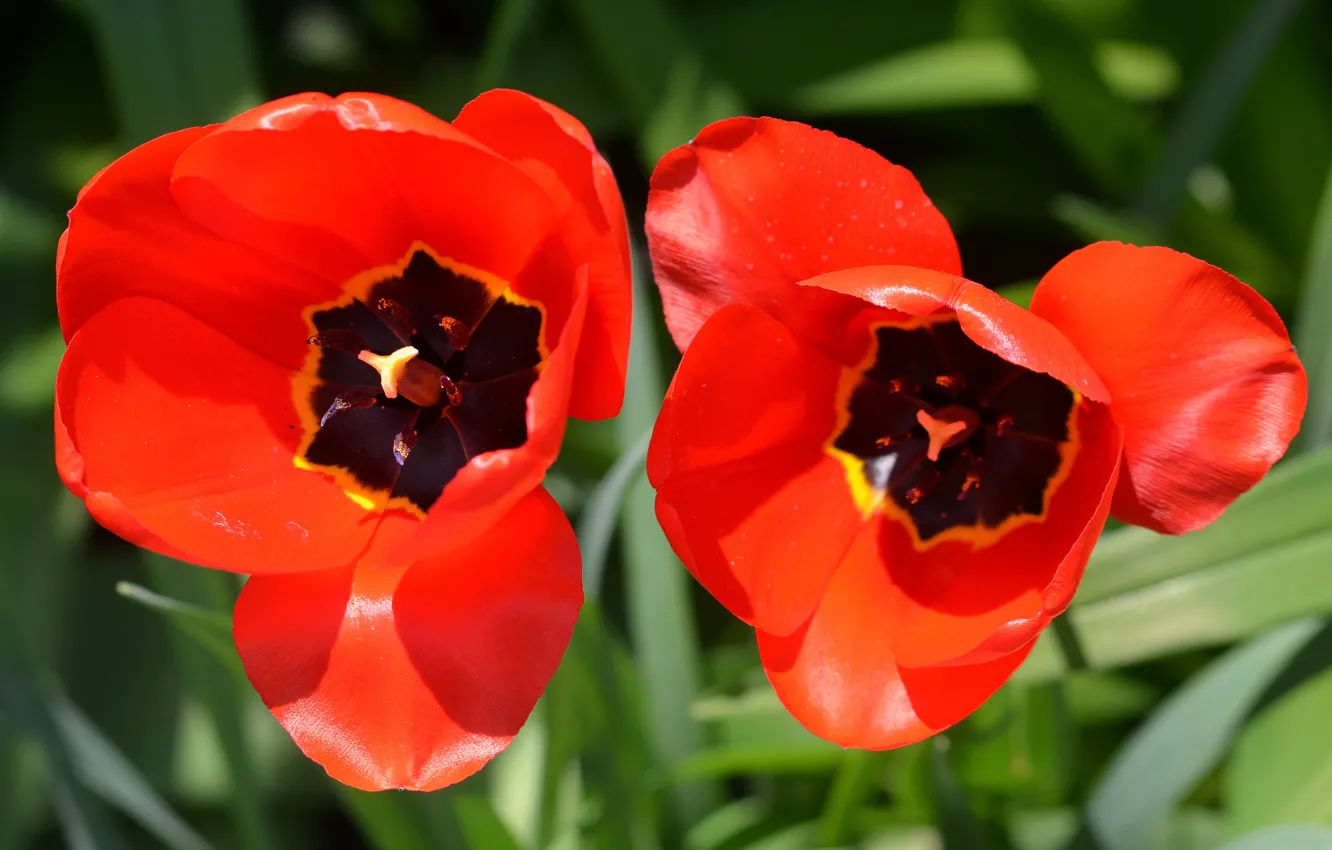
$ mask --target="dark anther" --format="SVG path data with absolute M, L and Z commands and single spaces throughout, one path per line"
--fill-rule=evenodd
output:
M 329 348 L 353 354 L 357 354 L 367 348 L 364 338 L 358 332 L 348 329 L 326 329 L 318 332 L 307 339 L 307 343 L 323 348 Z
M 399 338 L 405 342 L 409 341 L 416 332 L 416 328 L 410 313 L 400 302 L 387 298 L 380 298 L 375 305 L 376 311 L 381 319 Z
M 1014 424 L 1014 420 L 1010 415 L 1004 414 L 998 420 L 996 424 L 996 434 L 1000 436 L 1004 436 Z
M 453 349 L 459 351 L 466 349 L 470 342 L 471 334 L 470 330 L 466 324 L 451 316 L 438 316 L 439 325 L 446 335 Z
M 322 417 L 319 423 L 321 427 L 325 425 L 331 417 L 338 413 L 348 410 L 363 409 L 371 407 L 376 403 L 376 396 L 361 388 L 354 388 L 336 397 Z
M 925 493 L 924 489 L 920 487 L 914 487 L 907 490 L 905 496 L 906 500 L 912 505 L 916 504 L 924 497 Z
M 945 389 L 956 391 L 962 389 L 967 385 L 964 376 L 958 373 L 950 374 L 938 375 L 935 379 L 936 384 Z
M 460 390 L 452 379 L 447 375 L 441 375 L 440 380 L 440 385 L 449 404 L 455 406 L 462 404 L 462 395 Z
M 901 393 L 905 388 L 905 381 L 901 378 L 895 378 L 890 380 L 887 386 L 891 393 Z
M 403 465 L 417 442 L 417 432 L 408 430 L 397 434 L 394 439 L 393 444 L 393 451 L 395 460 L 399 466 Z

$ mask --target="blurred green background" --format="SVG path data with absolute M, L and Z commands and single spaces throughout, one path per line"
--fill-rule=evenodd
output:
M 596 848 L 968 850 L 1312 850 L 1332 846 L 1332 449 L 1332 224 L 1332 8 L 1316 0 L 318 0 L 10 0 L 0 5 L 0 750 L 0 848 L 377 848 Z M 641 469 L 645 435 L 675 360 L 644 272 L 627 404 L 615 422 L 573 426 L 549 486 L 576 521 L 585 553 L 589 601 L 563 666 L 514 746 L 474 779 L 435 795 L 361 794 L 332 784 L 289 743 L 240 675 L 227 630 L 237 578 L 147 556 L 96 527 L 57 481 L 51 459 L 52 384 L 60 353 L 52 274 L 55 243 L 79 185 L 122 151 L 163 131 L 219 120 L 264 99 L 304 90 L 377 90 L 409 99 L 448 119 L 474 93 L 499 85 L 522 88 L 570 110 L 590 127 L 619 177 L 638 244 L 648 175 L 657 157 L 713 119 L 744 112 L 801 119 L 854 138 L 913 170 L 957 231 L 968 275 L 1022 300 L 1041 273 L 1070 249 L 1101 238 L 1170 245 L 1221 265 L 1264 292 L 1289 322 L 1310 374 L 1310 414 L 1292 455 L 1209 530 L 1171 540 L 1132 528 L 1107 531 L 1074 605 L 1006 688 L 972 718 L 932 741 L 889 753 L 848 752 L 810 736 L 783 712 L 761 674 L 751 633 L 693 584 L 657 531 Z

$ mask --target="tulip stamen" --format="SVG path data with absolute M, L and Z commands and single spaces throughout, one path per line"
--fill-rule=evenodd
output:
M 442 370 L 432 364 L 418 358 L 419 351 L 415 347 L 405 346 L 387 355 L 379 355 L 367 349 L 360 351 L 357 358 L 379 372 L 381 388 L 386 398 L 393 399 L 401 395 L 420 407 L 430 407 L 438 403 L 441 392 L 440 379 L 443 375 Z
M 452 348 L 456 351 L 462 351 L 469 345 L 471 337 L 471 331 L 465 323 L 451 316 L 443 315 L 437 317 L 438 324 L 446 335 Z
M 417 442 L 418 436 L 416 432 L 411 430 L 407 430 L 396 435 L 393 442 L 393 448 L 394 458 L 399 466 L 404 465 L 407 459 Z
M 375 312 L 384 324 L 403 342 L 408 342 L 416 332 L 415 324 L 409 311 L 399 302 L 388 298 L 380 298 L 375 304 Z
M 341 351 L 352 354 L 357 354 L 366 348 L 366 342 L 360 334 L 350 329 L 326 329 L 318 332 L 308 338 L 306 343 L 320 347 Z
M 462 395 L 460 390 L 454 381 L 447 375 L 441 374 L 439 378 L 439 386 L 448 404 L 456 407 L 462 403 Z
M 362 388 L 353 388 L 337 397 L 322 416 L 319 423 L 322 428 L 336 414 L 344 411 L 369 408 L 375 405 L 377 398 Z

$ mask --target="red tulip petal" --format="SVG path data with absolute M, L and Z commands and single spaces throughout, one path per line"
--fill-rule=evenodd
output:
M 670 390 L 670 414 L 659 421 L 653 437 L 650 476 L 658 490 L 657 514 L 674 549 L 693 574 L 731 613 L 765 630 L 782 635 L 797 629 L 808 617 L 863 520 L 851 496 L 843 465 L 822 448 L 838 421 L 835 399 L 841 367 L 760 309 L 738 304 L 722 308 L 703 326 L 686 353 Z
M 294 467 L 293 458 L 300 432 L 292 398 L 292 372 L 255 354 L 174 306 L 143 298 L 121 298 L 103 309 L 77 330 L 63 359 L 57 382 L 58 463 L 62 476 L 100 522 L 134 542 L 208 566 L 244 572 L 282 571 L 349 564 L 375 531 L 373 518 L 321 475 Z
M 628 230 L 623 206 L 612 170 L 595 148 L 590 135 L 576 119 L 551 104 L 518 91 L 495 90 L 484 93 L 463 108 L 453 125 L 514 162 L 545 188 L 562 217 L 565 240 L 577 262 L 588 262 L 590 295 L 586 324 L 575 368 L 577 377 L 570 404 L 570 414 L 587 420 L 613 417 L 621 407 L 628 357 L 632 291 Z
M 1056 327 L 984 287 L 953 275 L 926 269 L 901 266 L 878 266 L 835 272 L 803 281 L 803 285 L 853 296 L 861 301 L 914 316 L 924 316 L 939 310 L 955 311 L 963 332 L 978 345 L 1008 361 L 1033 371 L 1048 374 L 1094 401 L 1106 402 L 1111 397 L 1104 384 L 1079 351 Z
M 571 314 L 527 398 L 527 442 L 518 448 L 493 451 L 474 457 L 447 485 L 414 534 L 391 548 L 388 557 L 391 563 L 406 563 L 428 558 L 453 547 L 483 531 L 511 509 L 516 502 L 539 483 L 558 454 L 567 421 L 569 398 L 574 378 L 575 358 L 588 304 L 587 270 L 579 269 L 574 290 L 575 299 Z
M 1115 243 L 1099 243 L 1071 254 L 1044 276 L 1033 299 L 1032 310 L 1050 321 L 1078 347 L 1110 389 L 1114 414 L 1124 428 L 1124 469 L 1113 507 L 1116 518 L 1170 534 L 1195 530 L 1209 524 L 1238 496 L 1263 477 L 1284 452 L 1297 431 L 1306 402 L 1306 377 L 1279 316 L 1259 294 L 1223 271 L 1187 255 L 1162 248 L 1141 248 Z
M 210 128 L 196 128 L 163 136 L 135 149 L 110 165 L 84 187 L 70 215 L 70 230 L 62 237 L 57 257 L 57 300 L 65 339 L 71 338 L 91 317 L 117 299 L 144 295 L 176 306 L 256 352 L 296 369 L 306 356 L 308 332 L 300 314 L 307 305 L 337 297 L 337 287 L 262 254 L 235 245 L 194 224 L 180 212 L 169 191 L 170 171 L 183 150 L 210 132 Z
M 736 301 L 760 306 L 800 333 L 816 340 L 840 323 L 848 302 L 814 290 L 796 289 L 792 284 L 830 271 L 892 262 L 961 273 L 959 254 L 946 220 L 932 205 L 911 173 L 853 142 L 801 124 L 768 118 L 734 118 L 709 125 L 689 144 L 671 151 L 660 161 L 652 177 L 646 222 L 648 241 L 670 332 L 683 351 L 705 320 L 721 306 Z
M 953 725 L 975 710 L 1008 679 L 1029 653 L 1031 643 L 1008 655 L 982 664 L 911 669 L 900 665 L 895 655 L 894 589 L 890 584 L 879 546 L 881 521 L 866 524 L 834 576 L 807 627 L 787 636 L 774 636 L 759 630 L 757 637 L 764 668 L 783 704 L 810 732 L 843 746 L 870 749 L 890 749 L 914 743 Z
M 380 95 L 348 94 L 335 99 L 322 95 L 300 95 L 266 104 L 231 121 L 194 143 L 176 162 L 171 189 L 178 204 L 194 221 L 235 242 L 261 250 L 339 285 L 362 271 L 395 263 L 419 240 L 440 255 L 511 281 L 556 225 L 556 214 L 544 190 L 524 172 L 453 127 L 407 104 Z
M 250 578 L 235 607 L 234 637 L 247 674 L 257 691 L 305 754 L 319 763 L 338 781 L 367 790 L 398 788 L 426 791 L 452 784 L 473 773 L 506 747 L 524 723 L 567 647 L 582 600 L 579 551 L 569 522 L 545 490 L 538 488 L 519 501 L 501 521 L 462 547 L 403 569 L 360 567 Z
M 901 522 L 886 521 L 878 547 L 893 590 L 893 646 L 899 665 L 914 667 L 987 662 L 1005 656 L 1031 641 L 1071 600 L 1111 507 L 1122 443 L 1121 434 L 1108 406 L 1084 401 L 1077 410 L 1078 449 L 1068 474 L 1048 498 L 1044 517 L 1016 525 L 991 544 L 976 549 L 968 541 L 947 541 L 919 549 Z

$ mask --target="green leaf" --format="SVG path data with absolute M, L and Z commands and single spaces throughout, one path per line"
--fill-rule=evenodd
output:
M 64 340 L 58 327 L 53 327 L 38 335 L 21 339 L 0 359 L 0 405 L 11 410 L 28 412 L 39 409 L 49 409 L 53 403 L 56 371 L 65 349 Z M 0 195 L 0 207 L 4 198 Z
M 1162 242 L 1150 223 L 1133 219 L 1130 215 L 1108 210 L 1098 204 L 1074 195 L 1057 195 L 1051 202 L 1051 211 L 1055 218 L 1063 223 L 1071 230 L 1089 242 L 1102 241 L 1117 241 L 1138 245 L 1154 245 Z
M 660 791 L 660 777 L 652 774 L 656 763 L 644 723 L 647 717 L 642 698 L 642 685 L 632 658 L 603 622 L 600 606 L 594 599 L 584 606 L 564 663 L 547 689 L 546 704 L 549 725 L 546 790 L 547 801 L 543 804 L 543 824 L 552 823 L 557 777 L 561 779 L 572 753 L 579 754 L 581 773 L 587 795 L 598 802 L 603 813 L 590 831 L 590 846 L 607 850 L 656 850 L 660 845 L 661 819 L 655 795 Z M 543 826 L 543 836 L 553 835 L 554 829 Z
M 949 743 L 947 737 L 937 737 L 930 742 L 930 773 L 935 805 L 938 811 L 938 823 L 945 850 L 986 850 L 995 846 L 985 825 L 975 815 L 965 794 L 954 777 L 948 757 Z
M 389 791 L 373 793 L 355 789 L 336 783 L 332 783 L 334 790 L 351 820 L 356 824 L 367 843 L 375 850 L 433 850 L 438 846 L 425 819 L 417 807 L 411 803 L 411 795 L 406 792 Z
M 704 819 L 690 829 L 685 838 L 685 850 L 720 850 L 737 846 L 745 837 L 761 830 L 770 817 L 770 811 L 761 801 L 752 796 L 726 803 L 710 812 Z
M 891 56 L 948 38 L 954 28 L 961 0 L 939 0 L 926 4 L 868 3 L 861 0 L 747 0 L 743 2 L 674 3 L 706 58 L 747 100 L 757 103 L 781 103 L 794 88 L 828 78 L 886 56 Z
M 248 681 L 231 640 L 231 623 L 229 617 L 182 601 L 161 595 L 131 582 L 121 582 L 116 585 L 117 593 L 127 599 L 164 615 L 183 632 L 196 640 L 241 681 Z
M 144 556 L 153 583 L 172 595 L 154 599 L 154 603 L 171 603 L 172 611 L 160 610 L 181 627 L 173 632 L 177 661 L 189 686 L 212 721 L 220 743 L 230 784 L 228 798 L 232 811 L 237 843 L 249 850 L 270 850 L 278 845 L 262 801 L 252 752 L 242 720 L 249 705 L 258 701 L 230 642 L 230 612 L 235 602 L 237 584 L 234 577 L 221 571 L 202 569 L 147 552 Z M 212 645 L 188 630 L 187 622 L 211 637 Z M 198 603 L 197 607 L 178 598 Z M 225 636 L 216 632 L 225 628 Z
M 1218 520 L 1202 530 L 1181 536 L 1165 536 L 1142 528 L 1127 528 L 1106 534 L 1097 545 L 1077 595 L 1077 605 L 1092 603 L 1245 556 L 1266 553 L 1278 546 L 1327 529 L 1327 505 L 1332 503 L 1332 449 L 1282 462 L 1270 474 L 1232 504 Z
M 706 123 L 744 111 L 731 87 L 706 69 L 697 49 L 687 41 L 682 29 L 664 0 L 568 0 L 576 23 L 582 31 L 608 84 L 639 131 L 640 155 L 649 170 L 668 149 L 686 142 Z
M 465 839 L 467 847 L 473 850 L 520 850 L 520 846 L 505 826 L 490 803 L 485 797 L 469 794 L 458 794 L 452 797 L 460 829 Z
M 1320 674 L 1257 715 L 1240 736 L 1225 776 L 1225 794 L 1232 834 L 1241 834 L 1257 828 L 1287 823 L 1332 823 L 1332 730 L 1326 720 L 1332 713 L 1332 673 Z
M 1038 92 L 1038 76 L 1018 46 L 1005 38 L 970 38 L 944 41 L 894 53 L 872 63 L 793 90 L 788 99 L 793 108 L 808 115 L 869 114 L 922 111 L 1031 103 Z M 1094 66 L 1117 96 L 1133 100 L 1155 100 L 1170 96 L 1177 84 L 1179 74 L 1170 55 L 1153 47 L 1135 43 L 1109 41 L 1097 43 L 1092 54 Z
M 51 710 L 51 705 L 36 684 L 0 663 L 0 718 L 20 734 L 37 742 L 41 748 L 51 773 L 48 782 L 48 793 L 67 846 L 73 850 L 121 850 L 126 846 L 118 828 L 101 801 L 92 794 L 79 775 L 81 769 Z
M 698 685 L 698 641 L 689 591 L 691 579 L 672 551 L 655 518 L 655 493 L 644 475 L 629 484 L 623 518 L 623 548 L 628 619 L 637 665 L 641 673 L 650 726 L 659 758 L 668 765 L 690 759 L 702 746 L 702 732 L 688 711 Z M 624 406 L 616 422 L 622 450 L 632 447 L 654 423 L 664 392 L 665 381 L 655 357 L 658 328 L 644 274 L 636 276 L 633 333 Z M 680 810 L 686 825 L 696 822 L 711 808 L 717 790 L 706 782 L 679 788 Z
M 1135 208 L 1140 215 L 1163 226 L 1169 226 L 1177 215 L 1188 177 L 1210 157 L 1233 119 L 1235 112 L 1266 57 L 1300 6 L 1302 0 L 1255 0 L 1249 15 L 1235 30 L 1188 97 L 1169 130 L 1159 159 L 1138 195 Z
M 502 84 L 516 47 L 533 17 L 537 6 L 537 0 L 501 0 L 496 4 L 477 67 L 475 89 L 477 93 L 486 91 Z
M 651 437 L 651 426 L 620 455 L 589 496 L 579 520 L 577 534 L 583 558 L 583 578 L 585 591 L 592 599 L 599 596 L 607 559 L 609 555 L 614 531 L 619 519 L 625 495 L 635 475 L 643 475 L 643 467 Z
M 1232 650 L 1212 662 L 1172 694 L 1119 749 L 1090 796 L 1086 809 L 1088 829 L 1103 850 L 1136 850 L 1163 819 L 1222 758 L 1243 723 L 1266 692 L 1320 630 L 1318 621 L 1307 620 L 1285 625 Z
M 845 750 L 810 733 L 782 706 L 771 686 L 765 682 L 735 696 L 712 696 L 697 700 L 691 710 L 693 717 L 709 725 L 709 738 L 717 741 L 715 745 L 674 766 L 673 773 L 678 781 L 697 776 L 729 776 L 748 773 L 778 772 L 792 774 L 831 771 L 838 768 L 845 756 Z
M 1134 663 L 1190 648 L 1220 644 L 1251 635 L 1274 624 L 1304 615 L 1332 610 L 1332 588 L 1322 579 L 1332 550 L 1332 531 L 1327 530 L 1326 505 L 1332 502 L 1332 449 L 1286 461 L 1230 507 L 1220 519 L 1203 530 L 1182 536 L 1166 536 L 1135 527 L 1107 533 L 1095 550 L 1074 604 L 1064 616 L 1075 632 L 1092 668 L 1103 669 Z M 1065 668 L 1049 636 L 1043 636 L 1016 678 L 1030 681 L 1057 675 Z
M 48 709 L 80 780 L 87 788 L 130 817 L 173 850 L 208 850 L 210 845 L 177 814 L 168 805 L 112 742 L 104 736 L 78 708 L 62 697 L 49 700 Z
M 849 750 L 845 755 L 836 773 L 819 821 L 818 837 L 820 846 L 834 846 L 848 844 L 853 838 L 854 816 L 873 789 L 875 780 L 883 770 L 884 756 L 880 753 L 873 753 L 861 750 Z
M 258 90 L 245 12 L 239 0 L 214 0 L 210 2 L 174 3 L 169 0 L 90 0 L 82 5 L 98 41 L 124 134 L 130 142 L 138 142 L 186 126 L 203 124 L 224 119 L 257 100 Z
M 1150 685 L 1126 676 L 1088 672 L 1076 672 L 1065 679 L 1069 715 L 1080 725 L 1089 726 L 1119 722 L 1140 716 L 1158 700 L 1160 691 Z
M 1038 99 L 1043 111 L 1088 172 L 1108 191 L 1123 190 L 1144 168 L 1156 142 L 1149 124 L 1122 98 L 1111 89 L 1091 58 L 1090 45 L 1078 30 L 1053 9 L 1035 0 L 1002 0 L 999 4 L 1009 31 L 1035 69 L 1038 79 Z
M 1219 850 L 1332 850 L 1332 829 L 1314 826 L 1282 826 L 1255 832 L 1236 841 L 1227 844 Z
M 1306 451 L 1318 448 L 1332 436 L 1332 336 L 1327 331 L 1332 325 L 1332 168 L 1330 166 L 1312 229 L 1301 288 L 1302 296 L 1293 340 L 1308 374 L 1309 398 L 1307 412 L 1294 445 L 1298 450 Z

